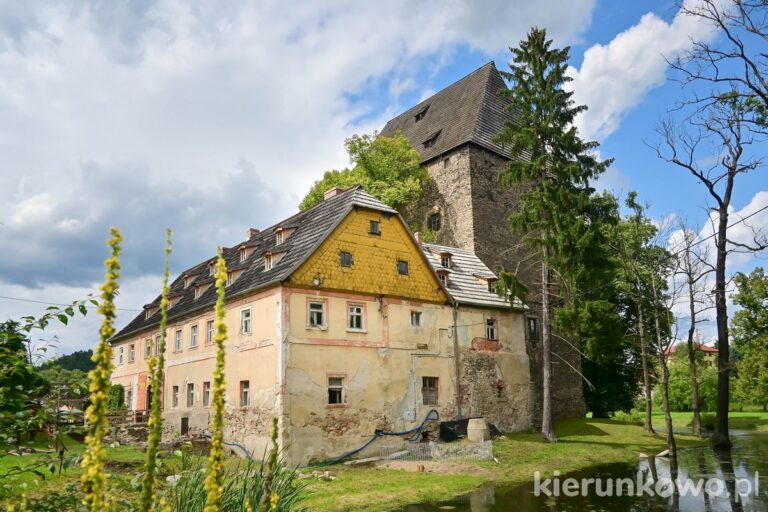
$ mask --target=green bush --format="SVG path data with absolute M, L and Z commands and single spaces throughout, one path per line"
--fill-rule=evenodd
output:
M 123 386 L 118 384 L 114 384 L 109 387 L 108 406 L 109 410 L 117 410 L 125 408 L 125 390 Z
M 645 417 L 644 412 L 634 409 L 628 413 L 624 412 L 618 412 L 614 414 L 613 419 L 616 421 L 624 423 L 642 426 L 644 422 Z
M 701 425 L 703 429 L 712 431 L 715 427 L 716 421 L 716 414 L 711 412 L 701 413 Z

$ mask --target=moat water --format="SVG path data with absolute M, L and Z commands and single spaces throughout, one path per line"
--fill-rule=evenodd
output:
M 538 494 L 534 483 L 514 486 L 485 486 L 470 494 L 440 503 L 416 504 L 402 508 L 401 512 L 470 512 L 609 511 L 656 511 L 757 512 L 768 512 L 768 433 L 745 431 L 732 431 L 733 447 L 729 450 L 715 450 L 710 447 L 684 449 L 679 451 L 677 473 L 678 491 L 665 485 L 676 470 L 669 459 L 654 458 L 631 464 L 624 463 L 599 465 L 580 471 L 559 475 L 559 489 L 553 479 L 548 482 L 542 476 Z M 600 487 L 596 489 L 596 482 L 588 479 L 600 479 Z M 573 478 L 577 483 L 568 484 L 565 480 Z M 586 482 L 586 493 L 580 492 Z M 622 495 L 618 496 L 618 486 Z

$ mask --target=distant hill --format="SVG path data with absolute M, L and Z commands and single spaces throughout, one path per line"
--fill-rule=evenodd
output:
M 86 373 L 95 367 L 95 363 L 91 359 L 93 354 L 91 349 L 87 350 L 82 350 L 71 353 L 46 362 L 41 367 L 42 370 L 56 366 L 69 370 L 80 370 Z

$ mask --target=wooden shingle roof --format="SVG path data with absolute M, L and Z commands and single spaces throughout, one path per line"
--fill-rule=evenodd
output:
M 419 153 L 423 163 L 465 143 L 474 143 L 507 158 L 511 156 L 506 149 L 492 141 L 512 116 L 506 109 L 509 104 L 509 99 L 501 95 L 499 91 L 508 89 L 494 63 L 490 62 L 387 122 L 380 135 L 392 137 L 399 129 Z
M 227 287 L 227 299 L 250 293 L 283 281 L 311 255 L 318 246 L 347 214 L 352 209 L 358 207 L 373 209 L 397 215 L 396 211 L 363 190 L 361 186 L 356 186 L 318 204 L 264 230 L 257 232 L 249 239 L 223 251 L 228 270 L 243 270 L 238 278 Z M 196 299 L 194 290 L 197 285 L 213 283 L 214 278 L 209 275 L 208 267 L 215 257 L 206 260 L 180 273 L 170 285 L 170 296 L 181 296 L 180 300 L 168 311 L 169 321 L 196 312 L 212 308 L 216 301 L 216 286 L 210 286 Z M 159 309 L 160 295 L 154 301 L 146 306 L 158 308 L 148 319 L 143 311 L 115 335 L 111 341 L 116 341 L 136 333 L 159 325 L 160 317 Z M 264 252 L 286 253 L 269 271 L 264 268 Z M 275 231 L 286 226 L 296 228 L 281 245 L 276 245 Z M 244 262 L 239 262 L 239 248 L 243 244 L 256 248 Z M 184 275 L 198 277 L 188 287 L 184 287 Z

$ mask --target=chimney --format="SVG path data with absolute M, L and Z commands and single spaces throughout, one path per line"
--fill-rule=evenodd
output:
M 247 238 L 250 239 L 259 234 L 260 232 L 260 230 L 255 228 L 249 228 L 247 232 Z
M 419 246 L 423 245 L 422 244 L 422 237 L 420 232 L 416 232 L 415 234 L 414 232 L 414 237 Z
M 333 187 L 325 192 L 324 195 L 324 200 L 327 200 L 332 198 L 338 195 L 346 190 L 340 187 Z

